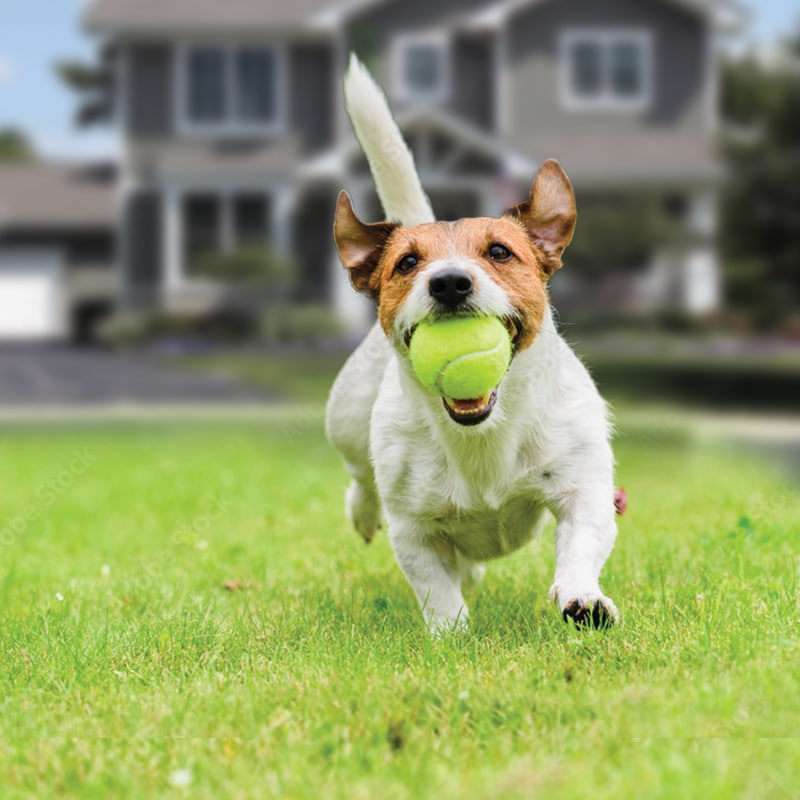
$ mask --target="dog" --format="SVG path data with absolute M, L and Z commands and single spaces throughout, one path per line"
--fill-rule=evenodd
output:
M 572 238 L 577 214 L 573 189 L 562 167 L 555 159 L 542 162 L 527 199 L 496 218 L 467 218 L 452 222 L 436 221 L 385 96 L 354 56 L 344 79 L 346 105 L 357 137 L 367 157 L 388 221 L 367 224 L 356 215 L 347 192 L 340 192 L 335 212 L 334 236 L 338 254 L 354 288 L 377 301 L 377 322 L 343 367 L 332 388 L 326 410 L 326 435 L 341 453 L 352 479 L 346 494 L 346 512 L 355 529 L 369 543 L 384 520 L 396 560 L 416 595 L 428 628 L 436 635 L 469 628 L 462 586 L 483 578 L 483 563 L 521 548 L 554 516 L 556 565 L 550 596 L 565 619 L 603 628 L 618 620 L 617 606 L 600 590 L 599 575 L 615 543 L 614 466 L 607 407 L 582 363 L 557 332 L 548 299 L 547 280 L 561 265 L 562 253 Z M 420 385 L 409 360 L 409 343 L 417 324 L 462 315 L 490 315 L 504 322 L 513 343 L 513 358 L 502 382 L 486 396 L 467 401 L 439 397 Z

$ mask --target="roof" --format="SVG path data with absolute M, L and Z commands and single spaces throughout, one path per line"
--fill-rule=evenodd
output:
M 0 235 L 5 229 L 48 230 L 111 228 L 115 219 L 115 197 L 116 169 L 108 164 L 83 165 L 51 163 L 0 165 Z
M 248 0 L 124 0 L 89 0 L 82 21 L 90 32 L 105 34 L 129 30 L 155 30 L 159 31 L 241 29 L 255 26 L 275 30 L 313 30 L 321 31 L 334 29 L 351 14 L 375 5 L 388 4 L 392 0 Z M 549 0 L 487 0 L 485 7 L 473 12 L 465 12 L 462 23 L 466 28 L 493 28 L 505 24 L 509 16 L 519 10 Z M 719 28 L 736 31 L 742 24 L 745 16 L 735 0 L 666 0 L 673 3 L 709 16 Z
M 212 30 L 260 27 L 281 30 L 301 29 L 322 30 L 334 27 L 350 12 L 384 0 L 293 0 L 289 2 L 282 0 L 196 0 L 90 0 L 82 18 L 86 28 L 95 33 L 107 33 L 125 30 Z
M 435 108 L 421 106 L 397 116 L 397 124 L 406 139 L 411 132 L 425 130 L 442 134 L 465 148 L 464 153 L 471 152 L 496 160 L 501 167 L 504 175 L 521 178 L 531 178 L 539 163 L 524 150 L 517 147 L 497 135 L 483 132 L 466 121 Z M 340 178 L 347 169 L 348 160 L 362 151 L 354 136 L 350 135 L 326 151 L 305 163 L 300 171 L 301 178 L 308 180 L 327 178 Z M 417 164 L 418 169 L 424 170 L 431 165 Z
M 698 14 L 707 15 L 715 26 L 724 31 L 737 31 L 743 26 L 745 19 L 744 11 L 735 0 L 664 0 L 667 2 L 687 9 Z M 507 24 L 509 18 L 517 12 L 536 5 L 540 5 L 550 0 L 498 0 L 487 3 L 485 7 L 464 15 L 463 28 L 477 30 L 499 28 Z

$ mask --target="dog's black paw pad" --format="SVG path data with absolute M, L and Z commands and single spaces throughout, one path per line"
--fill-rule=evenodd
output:
M 583 603 L 577 600 L 572 600 L 564 609 L 562 613 L 564 621 L 572 620 L 577 628 L 591 627 L 598 629 L 605 629 L 611 627 L 615 622 L 615 617 L 612 611 L 606 607 L 602 602 L 596 601 L 590 604 Z

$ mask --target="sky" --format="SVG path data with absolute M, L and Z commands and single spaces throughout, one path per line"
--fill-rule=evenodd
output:
M 32 138 L 38 151 L 46 157 L 71 159 L 114 156 L 118 149 L 118 139 L 113 129 L 103 128 L 77 131 L 72 123 L 75 109 L 75 97 L 57 80 L 52 63 L 61 58 L 92 60 L 95 51 L 94 42 L 80 30 L 79 19 L 86 0 L 0 0 L 0 128 L 11 126 L 21 128 Z M 740 0 L 740 4 L 751 14 L 746 38 L 767 43 L 797 28 L 800 23 L 800 0 Z

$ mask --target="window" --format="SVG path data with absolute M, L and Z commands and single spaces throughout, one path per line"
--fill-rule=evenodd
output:
M 274 47 L 245 46 L 241 47 L 196 45 L 183 49 L 179 72 L 180 78 L 179 90 L 181 115 L 179 119 L 179 129 L 184 133 L 209 133 L 232 134 L 263 133 L 276 130 L 282 122 L 282 52 Z
M 237 117 L 248 124 L 267 124 L 277 116 L 277 99 L 276 95 L 277 77 L 276 55 L 272 51 L 250 48 L 237 51 L 235 56 L 236 68 L 235 94 Z
M 234 196 L 231 201 L 234 247 L 241 247 L 264 244 L 266 243 L 268 234 L 268 209 L 267 200 L 264 195 L 249 194 Z
M 243 192 L 231 194 L 197 193 L 188 194 L 183 197 L 181 211 L 183 265 L 185 275 L 192 277 L 208 277 L 219 264 L 217 257 L 257 245 L 268 245 L 271 217 L 269 196 L 257 193 Z
M 566 108 L 578 110 L 598 110 L 641 111 L 650 106 L 652 89 L 652 40 L 648 33 L 640 31 L 587 30 L 566 32 L 562 35 L 560 49 L 561 93 L 562 103 Z
M 184 198 L 183 209 L 184 263 L 187 274 L 202 274 L 209 258 L 219 253 L 222 247 L 222 204 L 219 197 L 212 195 L 191 195 Z
M 222 123 L 225 115 L 225 64 L 223 51 L 207 48 L 199 48 L 189 52 L 188 73 L 190 77 L 188 88 L 188 101 L 189 118 L 195 123 Z
M 393 55 L 393 83 L 396 97 L 401 100 L 423 102 L 440 102 L 446 99 L 449 93 L 450 70 L 447 41 L 443 36 L 426 34 L 401 36 L 395 40 Z

